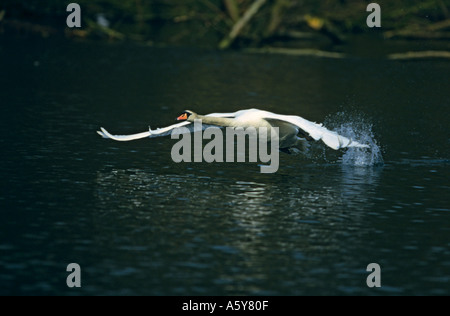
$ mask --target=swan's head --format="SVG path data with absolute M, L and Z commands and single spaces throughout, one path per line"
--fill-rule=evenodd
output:
M 176 120 L 179 121 L 194 121 L 194 120 L 197 116 L 197 114 L 189 110 L 185 110 L 180 116 L 178 116 Z

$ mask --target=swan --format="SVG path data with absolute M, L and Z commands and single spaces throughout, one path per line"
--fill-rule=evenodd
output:
M 270 131 L 271 127 L 279 127 L 279 146 L 280 150 L 286 153 L 291 153 L 291 149 L 299 149 L 304 148 L 305 141 L 321 141 L 329 147 L 335 150 L 349 147 L 368 148 L 369 146 L 348 138 L 326 128 L 321 124 L 316 123 L 295 115 L 283 115 L 257 109 L 247 109 L 229 113 L 212 113 L 205 115 L 200 115 L 190 110 L 186 110 L 177 117 L 178 123 L 163 128 L 159 128 L 136 134 L 128 135 L 113 135 L 103 128 L 97 132 L 100 136 L 118 141 L 129 141 L 149 137 L 167 136 L 173 132 L 176 133 L 178 128 L 185 126 L 192 132 L 195 120 L 201 120 L 202 124 L 202 129 L 212 126 L 225 127 L 253 127 L 257 129 L 265 126 Z

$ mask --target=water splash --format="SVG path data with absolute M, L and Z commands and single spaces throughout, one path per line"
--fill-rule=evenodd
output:
M 383 163 L 382 151 L 374 136 L 373 129 L 373 124 L 369 122 L 363 117 L 360 115 L 350 114 L 343 112 L 338 112 L 338 113 L 327 118 L 326 123 L 327 127 L 348 138 L 350 138 L 359 142 L 371 146 L 368 148 L 348 148 L 344 154 L 339 160 L 343 165 L 359 166 L 364 167 L 369 166 L 382 165 Z

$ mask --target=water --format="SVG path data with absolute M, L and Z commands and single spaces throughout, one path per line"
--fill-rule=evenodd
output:
M 345 112 L 340 112 L 325 119 L 327 126 L 341 135 L 343 135 L 351 139 L 357 140 L 361 143 L 369 146 L 369 148 L 365 148 L 351 147 L 347 149 L 340 159 L 340 163 L 344 165 L 348 165 L 356 167 L 375 167 L 384 164 L 382 150 L 377 142 L 373 131 L 373 127 L 372 123 L 368 122 L 363 117 Z
M 243 295 L 450 295 L 449 122 L 449 63 L 443 60 L 402 62 L 365 58 L 333 60 L 206 51 L 142 47 L 128 44 L 70 43 L 63 41 L 1 38 L 0 55 L 2 74 L 0 78 L 1 115 L 0 134 L 1 155 L 0 294 L 42 295 Z M 334 151 L 318 144 L 312 145 L 308 155 L 291 156 L 280 154 L 280 170 L 274 174 L 261 174 L 256 163 L 173 163 L 169 151 L 175 142 L 169 138 L 145 139 L 127 143 L 119 143 L 100 138 L 95 132 L 101 126 L 116 134 L 134 133 L 171 124 L 181 111 L 191 109 L 201 113 L 233 111 L 253 107 L 286 114 L 297 114 L 373 144 L 376 151 Z M 67 265 L 73 261 L 81 266 L 82 288 L 74 289 L 66 287 Z M 374 262 L 381 266 L 381 288 L 366 287 L 367 265 Z

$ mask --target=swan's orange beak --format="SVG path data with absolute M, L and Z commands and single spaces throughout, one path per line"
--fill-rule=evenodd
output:
M 183 113 L 183 114 L 178 117 L 177 116 L 177 121 L 180 121 L 187 120 L 188 117 L 186 113 Z

